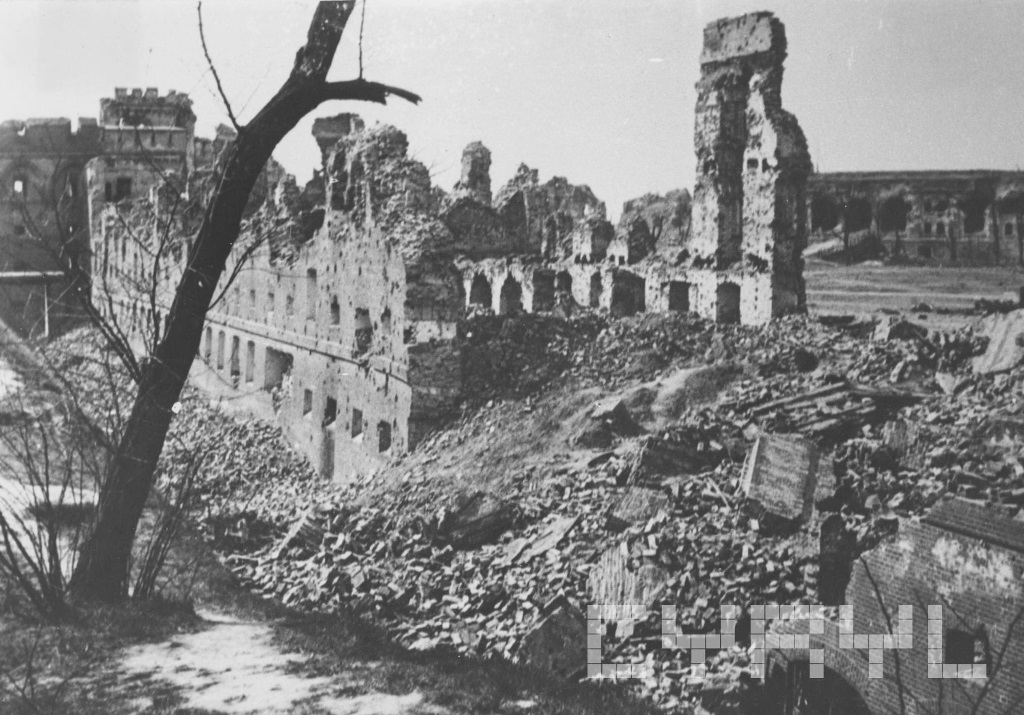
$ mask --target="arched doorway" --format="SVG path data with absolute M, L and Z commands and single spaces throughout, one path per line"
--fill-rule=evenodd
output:
M 726 282 L 719 285 L 716 292 L 717 303 L 716 312 L 716 322 L 721 323 L 739 323 L 741 316 L 740 304 L 741 296 L 741 291 L 738 285 L 730 282 Z
M 631 273 L 620 271 L 614 275 L 612 289 L 610 310 L 613 315 L 621 317 L 645 311 L 645 299 L 646 283 L 644 279 Z
M 543 311 L 549 311 L 553 309 L 555 304 L 555 274 L 545 271 L 536 271 L 533 276 L 533 300 L 532 309 L 534 312 Z
M 811 225 L 812 231 L 832 231 L 837 225 L 840 218 L 840 208 L 837 202 L 830 196 L 823 194 L 817 194 L 812 198 L 811 207 Z
M 600 307 L 600 302 L 603 289 L 602 279 L 600 273 L 595 273 L 591 276 L 589 290 L 589 304 L 591 308 L 596 308 Z
M 873 715 L 863 697 L 853 686 L 834 670 L 823 666 L 823 678 L 810 678 L 810 664 L 806 661 L 790 661 L 784 676 L 776 669 L 768 682 L 770 711 L 779 715 Z
M 523 308 L 522 303 L 522 289 L 520 283 L 509 275 L 503 285 L 500 294 L 500 305 L 499 310 L 500 314 L 514 314 L 521 313 Z
M 476 274 L 473 279 L 471 287 L 469 301 L 471 305 L 476 305 L 492 309 L 493 303 L 491 285 L 487 279 L 481 274 Z

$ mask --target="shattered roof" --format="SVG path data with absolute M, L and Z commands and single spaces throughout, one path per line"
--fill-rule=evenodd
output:
M 975 538 L 1024 554 L 1024 521 L 1019 521 L 1009 517 L 997 510 L 965 499 L 955 498 L 942 500 L 922 518 L 922 522 L 962 535 Z

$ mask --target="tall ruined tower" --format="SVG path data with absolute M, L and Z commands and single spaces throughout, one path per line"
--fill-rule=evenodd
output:
M 693 270 L 714 272 L 714 277 L 703 275 L 705 301 L 702 312 L 723 322 L 764 323 L 776 316 L 806 310 L 801 253 L 806 244 L 805 187 L 811 164 L 805 138 L 794 116 L 781 108 L 781 84 L 787 44 L 783 24 L 768 11 L 715 21 L 705 28 L 696 110 L 695 143 L 697 166 L 689 260 Z

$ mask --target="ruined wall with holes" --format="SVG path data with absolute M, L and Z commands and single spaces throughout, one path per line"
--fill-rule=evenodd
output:
M 453 408 L 461 388 L 458 351 L 451 341 L 464 306 L 453 261 L 453 236 L 436 217 L 438 207 L 425 166 L 408 158 L 406 136 L 389 125 L 365 129 L 356 116 L 344 115 L 316 121 L 313 132 L 322 150 L 323 169 L 301 190 L 290 176 L 282 178 L 262 203 L 246 213 L 243 229 L 214 306 L 209 311 L 192 379 L 228 406 L 238 404 L 278 421 L 293 442 L 324 476 L 346 479 L 373 471 L 390 458 L 406 452 Z M 189 216 L 174 215 L 171 233 L 179 237 L 158 249 L 173 197 L 166 187 L 124 200 L 106 201 L 98 179 L 93 192 L 98 274 L 94 302 L 102 313 L 132 335 L 158 334 L 188 257 Z M 159 285 L 155 310 L 144 289 L 154 281 Z M 154 277 L 152 255 L 163 250 L 163 260 Z M 241 267 L 230 281 L 233 265 Z
M 778 96 L 785 42 L 781 24 L 768 14 L 712 23 L 706 32 L 697 131 L 697 156 L 717 168 L 699 178 L 695 200 L 683 190 L 628 201 L 617 226 L 608 221 L 606 207 L 588 187 L 557 177 L 541 183 L 538 170 L 522 165 L 504 185 L 492 188 L 489 150 L 477 141 L 465 148 L 460 179 L 450 194 L 432 186 L 426 166 L 409 158 L 407 136 L 390 125 L 367 127 L 353 114 L 315 120 L 313 131 L 323 163 L 304 188 L 270 163 L 248 209 L 233 260 L 252 253 L 208 315 L 194 379 L 227 403 L 248 404 L 275 418 L 323 474 L 344 478 L 369 471 L 412 446 L 453 411 L 463 391 L 457 324 L 469 311 L 486 310 L 501 314 L 598 309 L 620 317 L 648 311 L 692 312 L 719 322 L 762 323 L 779 314 L 804 308 L 799 257 L 806 148 L 796 123 L 781 109 Z M 218 154 L 232 137 L 227 129 L 210 141 L 194 138 L 180 97 L 126 95 L 105 102 L 102 132 L 104 154 L 89 165 L 90 209 L 99 277 L 96 305 L 129 332 L 158 336 L 200 217 L 179 203 L 182 196 L 202 196 L 213 176 Z M 154 162 L 176 182 L 149 183 Z M 155 305 L 139 292 L 155 280 L 160 287 Z M 164 256 L 154 276 L 146 256 Z
M 900 520 L 897 533 L 853 564 L 853 573 L 843 601 L 851 609 L 852 626 L 827 622 L 825 633 L 809 633 L 807 620 L 788 623 L 779 632 L 808 635 L 810 648 L 825 649 L 825 666 L 860 695 L 873 712 L 902 712 L 901 697 L 910 712 L 968 712 L 991 715 L 1014 712 L 1024 700 L 1024 549 L 1024 525 L 991 507 L 961 499 L 944 499 L 920 520 Z M 808 648 L 772 651 L 769 655 L 768 688 L 784 698 L 786 671 L 807 666 L 809 654 Z M 907 649 L 884 649 L 880 678 L 869 678 L 871 638 L 888 638 L 909 637 Z M 897 626 L 900 606 L 912 608 L 912 628 Z M 983 664 L 985 677 L 965 677 Z M 935 677 L 942 671 L 959 677 Z
M 891 258 L 936 265 L 1003 265 L 1024 264 L 1024 172 L 996 171 L 921 171 L 917 172 L 844 172 L 815 174 L 810 177 L 808 186 L 807 223 L 811 230 L 812 247 L 821 251 L 835 250 L 848 244 L 854 249 L 865 243 L 865 253 L 878 249 Z
M 61 270 L 60 262 L 55 258 L 62 249 L 79 257 L 88 265 L 88 229 L 84 200 L 86 163 L 99 152 L 96 121 L 86 118 L 79 119 L 79 127 L 73 131 L 71 121 L 63 118 L 50 119 L 8 120 L 0 124 L 0 292 L 0 317 L 22 335 L 62 332 L 81 318 L 80 306 L 69 296 L 67 280 L 34 277 L 30 275 Z
M 781 107 L 781 88 L 786 42 L 783 24 L 769 13 L 755 13 L 711 23 L 705 28 L 696 113 L 695 145 L 698 171 L 694 197 L 690 268 L 715 273 L 715 281 L 706 275 L 693 280 L 706 286 L 697 299 L 698 312 L 710 318 L 731 312 L 736 288 L 740 290 L 740 320 L 745 323 L 765 323 L 773 317 L 806 309 L 801 254 L 806 243 L 805 218 L 805 182 L 811 167 L 805 138 L 795 118 Z

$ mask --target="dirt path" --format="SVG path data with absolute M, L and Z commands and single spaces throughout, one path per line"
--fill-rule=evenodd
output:
M 424 702 L 424 695 L 417 691 L 404 695 L 373 693 L 356 695 L 368 672 L 379 666 L 375 661 L 354 663 L 352 668 L 332 676 L 309 677 L 302 673 L 307 658 L 299 654 L 283 652 L 275 642 L 272 622 L 242 621 L 221 613 L 200 612 L 200 616 L 211 625 L 200 632 L 179 635 L 161 642 L 128 647 L 112 674 L 131 691 L 130 701 L 135 712 L 144 713 L 157 707 L 156 700 L 145 692 L 170 688 L 183 700 L 177 707 L 233 715 L 249 713 L 327 713 L 331 715 L 411 715 L 444 714 L 446 710 Z

